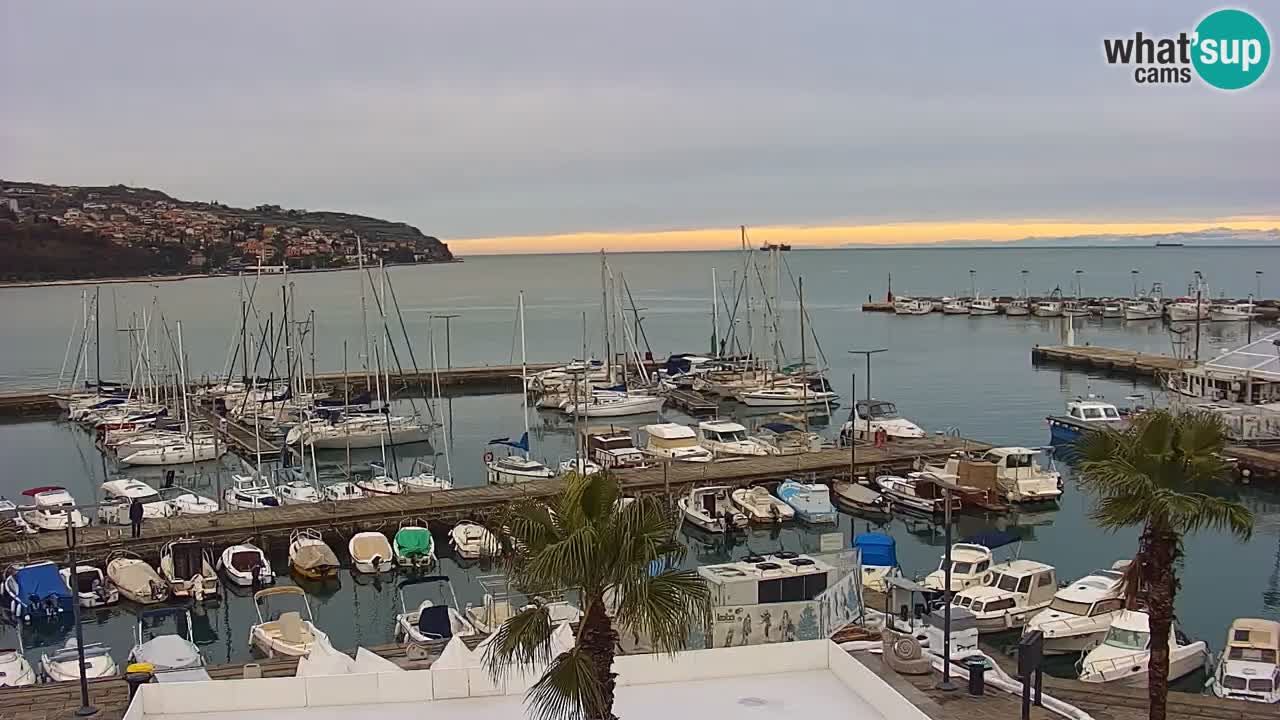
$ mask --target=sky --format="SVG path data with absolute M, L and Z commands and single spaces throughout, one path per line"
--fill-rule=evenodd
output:
M 742 224 L 753 228 L 752 236 L 810 246 L 975 239 L 1000 241 L 1044 233 L 1169 232 L 1207 227 L 1266 229 L 1280 226 L 1280 80 L 1274 67 L 1252 88 L 1227 94 L 1201 84 L 1144 86 L 1103 59 L 1102 38 L 1187 32 L 1216 5 L 1191 2 L 886 2 L 738 0 L 379 2 L 40 2 L 0 0 L 0 177 L 82 185 L 121 183 L 158 188 L 185 199 L 347 211 L 406 221 L 466 253 L 732 248 Z M 1280 9 L 1260 3 L 1251 9 L 1277 35 Z

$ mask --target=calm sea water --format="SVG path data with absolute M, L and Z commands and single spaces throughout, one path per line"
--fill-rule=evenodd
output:
M 1029 270 L 1031 293 L 1069 287 L 1079 268 L 1085 295 L 1128 295 L 1136 268 L 1143 286 L 1160 280 L 1170 294 L 1185 289 L 1194 269 L 1202 271 L 1215 294 L 1248 295 L 1260 278 L 1264 297 L 1280 296 L 1280 270 L 1258 278 L 1255 269 L 1280 268 L 1280 249 L 998 249 L 792 251 L 782 272 L 784 288 L 802 276 L 808 313 L 836 388 L 848 402 L 852 373 L 858 373 L 858 394 L 865 394 L 863 361 L 846 350 L 888 347 L 873 365 L 873 390 L 931 431 L 957 428 L 964 435 L 1000 444 L 1041 445 L 1049 441 L 1044 416 L 1059 411 L 1066 398 L 1092 392 L 1122 403 L 1129 394 L 1152 395 L 1148 385 L 1030 366 L 1029 351 L 1034 345 L 1061 343 L 1065 320 L 928 316 L 914 319 L 859 312 L 868 295 L 882 300 L 890 277 L 896 294 L 967 294 L 972 268 L 980 292 L 1020 293 L 1022 268 Z M 450 352 L 453 365 L 505 364 L 520 359 L 514 312 L 517 290 L 525 290 L 529 361 L 555 361 L 582 354 L 582 314 L 586 312 L 588 343 L 599 354 L 600 258 L 588 255 L 474 258 L 457 265 L 395 268 L 388 272 L 420 364 L 427 364 L 433 334 L 439 363 L 445 362 L 443 323 L 429 316 L 452 313 Z M 1188 632 L 1218 648 L 1231 619 L 1244 616 L 1280 617 L 1280 496 L 1259 487 L 1244 494 L 1258 515 L 1257 533 L 1247 544 L 1211 532 L 1188 539 L 1177 611 Z M 128 366 L 123 328 L 144 306 L 158 308 L 169 322 L 181 320 L 192 371 L 222 375 L 239 331 L 239 278 L 211 278 L 178 283 L 105 285 L 101 290 L 102 358 L 104 378 Z M 655 355 L 708 349 L 712 267 L 726 292 L 742 258 L 735 253 L 621 254 L 609 259 L 615 276 L 625 276 Z M 0 388 L 49 387 L 56 384 L 71 328 L 80 322 L 82 287 L 2 289 Z M 957 520 L 956 537 L 1009 526 L 1022 534 L 1021 556 L 1053 563 L 1064 581 L 1133 553 L 1134 533 L 1102 533 L 1087 518 L 1088 502 L 1070 483 L 1061 510 L 991 519 L 963 516 Z M 61 484 L 86 501 L 105 477 L 117 475 L 80 431 L 60 421 L 0 425 L 0 493 L 11 496 L 32 485 Z M 487 439 L 521 432 L 520 401 L 515 394 L 443 399 L 440 410 L 450 417 L 450 439 L 397 451 L 402 471 L 418 456 L 451 468 L 459 486 L 483 483 L 481 459 Z M 340 371 L 347 341 L 347 365 L 357 371 L 362 350 L 358 274 L 345 272 L 293 276 L 298 318 L 315 309 L 317 368 Z M 399 602 L 394 583 L 376 583 L 344 574 L 336 587 L 310 588 L 317 621 L 341 647 L 389 642 Z M 210 663 L 247 659 L 247 633 L 256 615 L 250 598 L 232 595 L 197 618 L 197 633 Z M 690 537 L 689 564 L 715 562 L 770 549 L 817 550 L 818 533 L 793 526 L 727 542 Z M 1075 341 L 1169 353 L 1171 336 L 1161 322 L 1075 321 Z M 942 529 L 895 519 L 886 529 L 898 539 L 900 560 L 909 573 L 923 573 L 937 566 Z M 555 412 L 532 414 L 534 453 L 550 462 L 572 455 L 572 424 Z M 86 636 L 110 644 L 122 660 L 132 644 L 133 608 L 120 607 L 93 614 Z M 478 577 L 492 570 L 460 566 L 447 556 L 442 562 L 463 602 L 480 600 Z M 1246 328 L 1207 324 L 1202 331 L 1202 355 L 1242 342 Z M 281 278 L 263 278 L 255 292 L 261 322 L 280 311 Z M 787 290 L 782 304 L 783 334 L 793 358 L 798 352 L 795 292 Z M 183 480 L 214 494 L 227 474 L 207 466 Z M 63 641 L 65 632 L 26 633 L 22 640 L 30 655 Z M 346 464 L 343 452 L 321 456 L 322 473 L 336 477 Z M 847 536 L 867 529 L 867 522 L 842 516 L 840 530 Z M 381 453 L 365 450 L 352 458 L 358 468 Z M 5 627 L 0 645 L 14 644 L 14 629 Z M 159 483 L 159 472 L 129 474 Z M 632 427 L 654 418 L 626 418 Z

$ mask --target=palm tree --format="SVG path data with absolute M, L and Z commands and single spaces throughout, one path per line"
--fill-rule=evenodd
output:
M 615 684 L 612 666 L 620 631 L 647 639 L 660 652 L 674 652 L 684 647 L 691 629 L 702 624 L 709 607 L 709 589 L 694 570 L 676 570 L 685 550 L 675 537 L 677 517 L 652 496 L 623 504 L 619 484 L 604 472 L 587 476 L 570 475 L 563 493 L 550 500 L 526 500 L 514 502 L 500 519 L 499 536 L 503 544 L 510 581 L 531 596 L 566 589 L 579 590 L 583 613 L 574 647 L 554 658 L 548 657 L 552 626 L 547 608 L 535 605 L 514 615 L 499 628 L 484 658 L 495 680 L 512 667 L 532 662 L 549 663 L 544 674 L 529 690 L 528 701 L 533 720 L 587 719 L 612 720 Z
M 1223 458 L 1227 430 L 1219 416 L 1210 413 L 1155 410 L 1139 415 L 1123 432 L 1110 428 L 1084 435 L 1075 446 L 1083 488 L 1097 497 L 1091 517 L 1106 530 L 1140 526 L 1142 531 L 1134 564 L 1146 592 L 1150 637 L 1148 679 L 1150 720 L 1165 720 L 1168 687 L 1170 629 L 1174 618 L 1174 602 L 1179 583 L 1175 574 L 1183 536 L 1205 529 L 1226 530 L 1244 541 L 1252 535 L 1253 513 L 1229 496 L 1230 466 Z

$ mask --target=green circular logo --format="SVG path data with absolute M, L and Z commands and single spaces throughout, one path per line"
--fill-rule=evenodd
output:
M 1225 90 L 1237 90 L 1251 85 L 1263 75 L 1270 59 L 1270 41 L 1266 29 L 1259 20 L 1249 13 L 1235 9 L 1222 9 L 1207 15 L 1197 26 L 1192 61 L 1197 72 L 1204 81 L 1214 87 Z

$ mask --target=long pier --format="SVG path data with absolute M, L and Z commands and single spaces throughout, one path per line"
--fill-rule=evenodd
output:
M 1031 359 L 1033 366 L 1052 365 L 1071 367 L 1082 367 L 1120 374 L 1153 377 L 1188 367 L 1191 363 L 1168 355 L 1143 353 L 1127 350 L 1088 345 L 1078 346 L 1034 346 L 1031 351 Z
M 147 520 L 140 539 L 130 539 L 127 526 L 92 526 L 77 530 L 77 553 L 86 560 L 101 561 L 114 551 L 126 550 L 147 557 L 156 557 L 164 544 L 181 537 L 198 538 L 212 545 L 232 544 L 251 538 L 268 550 L 273 542 L 286 542 L 292 530 L 314 528 L 344 536 L 364 529 L 393 531 L 402 520 L 412 519 L 438 523 L 484 518 L 505 505 L 522 498 L 547 498 L 563 490 L 564 480 L 558 478 L 511 485 L 485 485 L 432 492 L 382 496 L 352 500 Z M 825 479 L 855 474 L 906 471 L 918 460 L 938 461 L 961 449 L 986 450 L 990 444 L 948 436 L 895 440 L 883 448 L 858 446 L 853 459 L 849 449 L 832 449 L 796 455 L 749 458 L 708 463 L 666 463 L 649 467 L 614 471 L 625 492 L 630 495 L 658 494 L 673 497 L 690 486 L 727 485 L 735 487 L 780 481 L 790 477 Z M 0 565 L 39 560 L 61 560 L 66 554 L 66 536 L 60 533 L 43 533 L 0 544 Z

